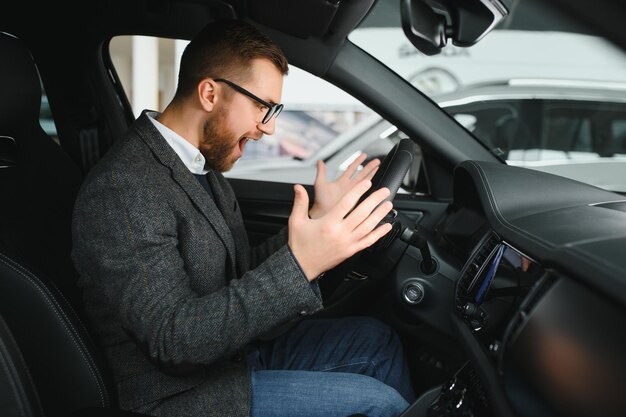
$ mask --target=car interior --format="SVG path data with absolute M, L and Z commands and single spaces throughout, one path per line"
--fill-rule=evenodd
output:
M 242 19 L 253 23 L 279 44 L 291 63 L 342 88 L 399 128 L 405 135 L 384 158 L 371 188 L 389 187 L 393 198 L 392 231 L 380 241 L 325 274 L 320 284 L 325 306 L 319 317 L 362 315 L 379 318 L 397 330 L 408 358 L 417 399 L 401 416 L 595 416 L 614 417 L 626 415 L 626 197 L 588 184 L 506 163 L 418 89 L 408 87 L 407 81 L 346 38 L 380 0 L 160 0 L 100 0 L 75 4 L 23 1 L 0 13 L 0 324 L 0 415 L 8 417 L 141 416 L 118 408 L 110 374 L 90 332 L 70 255 L 72 205 L 84 177 L 134 120 L 132 109 L 106 48 L 113 35 L 154 35 L 176 39 L 190 39 L 209 22 L 218 19 Z M 403 29 L 411 43 L 425 55 L 437 54 L 448 41 L 467 48 L 479 41 L 507 14 L 512 2 L 496 0 L 397 0 L 386 2 L 401 10 Z M 231 178 L 252 245 L 286 226 L 293 202 L 293 184 Z M 582 1 L 557 0 L 541 6 L 599 30 L 619 47 L 626 48 L 626 33 L 620 29 L 626 6 L 617 1 L 597 0 L 593 8 Z M 58 131 L 58 144 L 38 124 L 43 87 Z M 400 192 L 405 176 L 419 168 L 421 193 Z M 512 126 L 503 123 L 502 136 L 514 135 Z

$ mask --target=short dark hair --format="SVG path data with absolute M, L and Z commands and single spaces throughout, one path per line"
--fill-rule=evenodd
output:
M 288 62 L 283 52 L 275 42 L 251 24 L 241 21 L 232 19 L 214 21 L 202 29 L 187 46 L 182 54 L 178 79 L 178 84 L 174 100 L 182 99 L 193 93 L 200 81 L 206 78 L 226 78 L 238 82 L 244 82 L 250 77 L 250 62 L 255 59 L 264 58 L 270 60 L 282 74 L 288 74 Z

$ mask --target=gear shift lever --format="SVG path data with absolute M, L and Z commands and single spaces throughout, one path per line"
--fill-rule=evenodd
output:
M 435 271 L 436 265 L 431 255 L 427 240 L 421 236 L 420 232 L 417 228 L 413 229 L 410 227 L 405 228 L 400 236 L 401 240 L 419 249 L 422 256 L 422 261 L 420 264 L 421 271 L 426 274 L 431 274 Z

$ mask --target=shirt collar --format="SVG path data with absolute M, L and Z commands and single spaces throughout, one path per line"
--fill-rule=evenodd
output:
M 160 114 L 156 111 L 146 112 L 148 117 L 170 146 L 176 153 L 187 168 L 194 174 L 205 174 L 209 171 L 205 167 L 206 162 L 204 157 L 197 148 L 181 136 L 158 121 L 156 118 Z

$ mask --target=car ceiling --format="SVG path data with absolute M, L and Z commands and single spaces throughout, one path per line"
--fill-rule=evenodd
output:
M 163 0 L 157 1 L 135 0 L 102 0 L 74 3 L 42 3 L 26 0 L 0 15 L 0 29 L 14 34 L 31 44 L 43 45 L 47 42 L 52 46 L 60 42 L 82 42 L 86 45 L 99 44 L 116 35 L 140 35 L 190 39 L 208 22 L 218 18 L 242 18 L 258 25 L 284 49 L 291 63 L 304 68 L 316 75 L 323 76 L 331 65 L 347 36 L 367 15 L 375 0 L 344 1 L 312 0 L 214 0 Z M 42 45 L 43 50 L 51 48 Z M 317 57 L 314 61 L 309 56 Z M 71 32 L 65 31 L 66 26 Z
M 376 0 L 201 0 L 102 0 L 74 3 L 57 2 L 53 3 L 43 3 L 30 0 L 23 0 L 12 5 L 11 11 L 3 11 L 0 20 L 4 30 L 11 31 L 12 25 L 15 29 L 27 27 L 47 36 L 58 36 L 63 33 L 63 27 L 82 25 L 82 31 L 86 34 L 99 32 L 104 29 L 111 35 L 122 34 L 151 34 L 156 31 L 162 36 L 167 33 L 172 37 L 190 39 L 209 19 L 235 16 L 252 20 L 264 26 L 301 38 L 316 37 L 328 44 L 341 43 L 347 34 L 366 17 Z M 626 46 L 626 35 L 622 29 L 622 21 L 626 7 L 622 0 L 596 0 L 591 8 L 586 0 L 556 0 L 550 4 L 536 0 L 525 0 L 521 2 L 514 1 L 512 19 L 505 20 L 501 26 L 508 29 L 541 30 L 554 29 L 555 19 L 551 18 L 557 8 L 550 8 L 556 5 L 560 13 L 564 11 L 576 18 L 561 29 L 586 32 L 585 26 L 603 33 L 622 47 Z M 398 21 L 399 0 L 378 0 L 380 4 L 368 21 L 370 25 L 381 25 L 383 21 Z M 537 13 L 529 19 L 527 11 L 541 6 L 543 18 L 537 20 Z M 176 19 L 176 15 L 184 15 L 185 19 Z
M 60 37 L 65 26 L 72 27 L 73 32 L 79 30 L 85 34 L 105 32 L 109 35 L 126 34 L 140 34 L 149 35 L 157 32 L 161 36 L 168 35 L 172 37 L 189 39 L 211 19 L 236 17 L 254 21 L 259 24 L 302 39 L 313 37 L 322 39 L 327 43 L 340 42 L 366 15 L 375 0 L 346 1 L 310 0 L 230 0 L 166 0 L 156 1 L 134 0 L 103 0 L 75 3 L 42 3 L 26 0 L 15 5 L 12 11 L 3 11 L 0 21 L 4 28 L 19 30 L 26 28 L 31 31 L 38 29 L 38 33 Z

